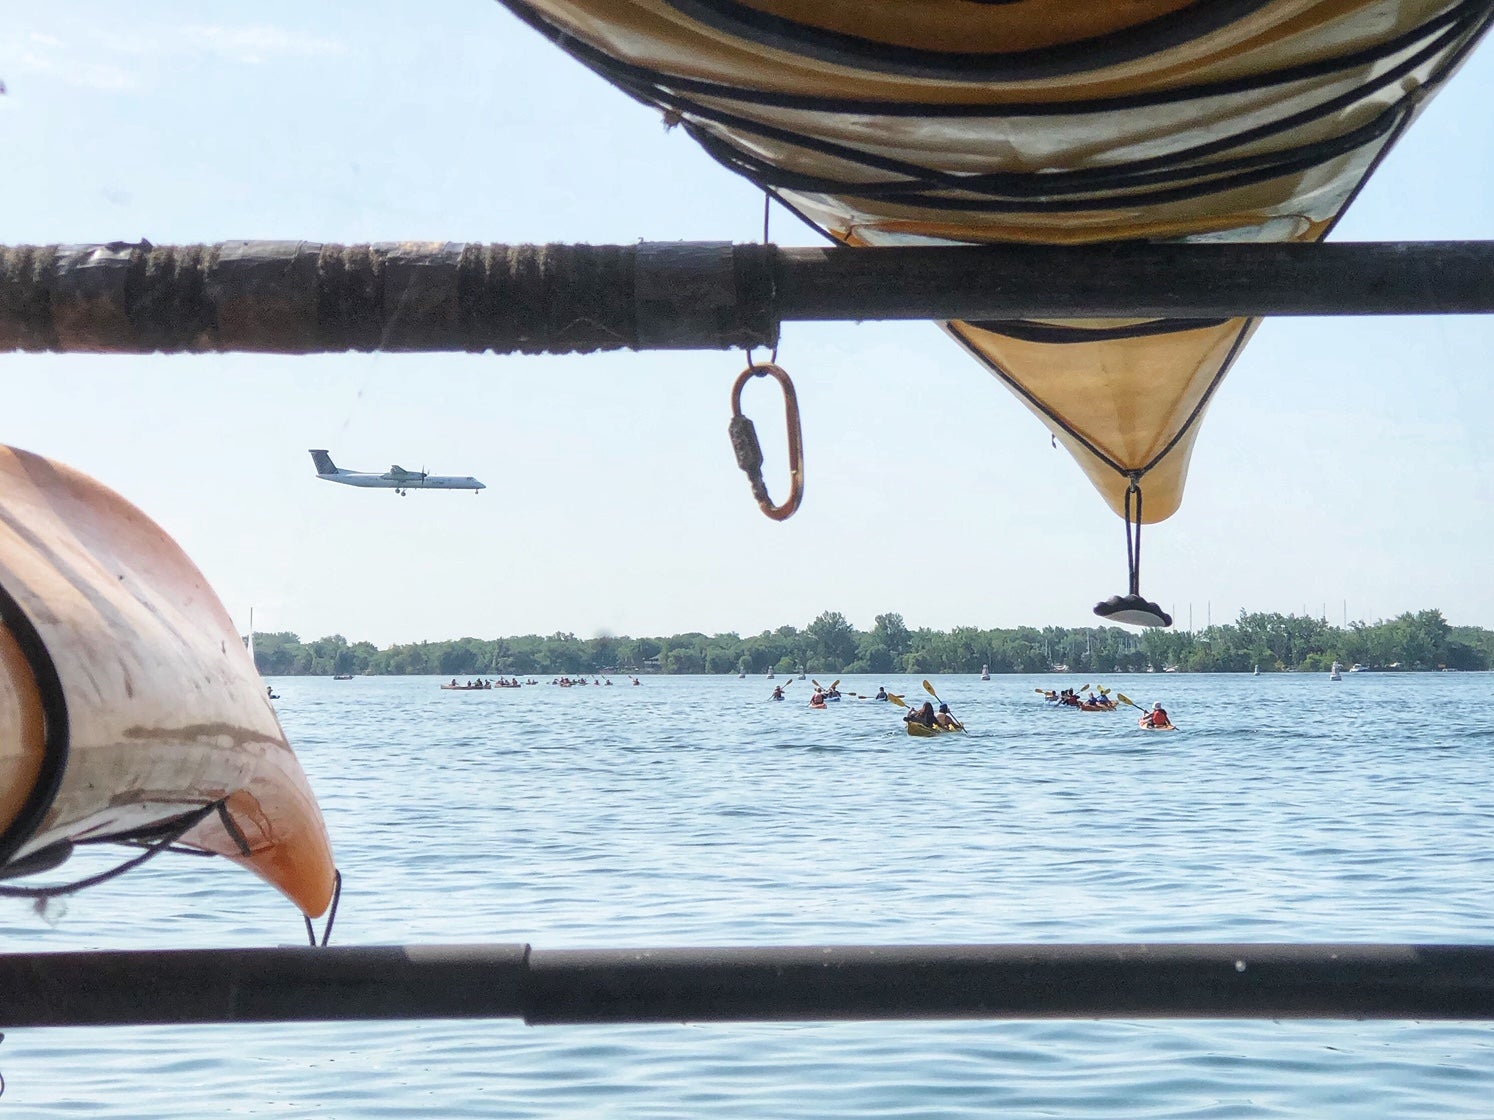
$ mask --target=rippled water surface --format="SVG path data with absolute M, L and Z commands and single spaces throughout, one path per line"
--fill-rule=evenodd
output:
M 821 713 L 807 709 L 809 682 L 793 682 L 786 703 L 769 703 L 762 678 L 644 678 L 641 686 L 441 692 L 433 679 L 275 679 L 279 713 L 321 800 L 346 883 L 332 941 L 340 945 L 522 941 L 544 948 L 718 945 L 1148 941 L 1494 941 L 1494 730 L 1485 675 L 1193 676 L 1166 674 L 1105 679 L 1140 705 L 1163 700 L 1181 731 L 1143 734 L 1128 708 L 1114 715 L 1051 711 L 1033 691 L 1056 677 L 944 678 L 935 682 L 971 734 L 910 740 L 890 705 L 850 699 Z M 925 1022 L 569 1027 L 442 1021 L 10 1031 L 0 1048 L 0 1116 L 179 1117 L 250 1115 L 556 1117 L 1067 1117 L 1484 1116 L 1494 1114 L 1494 1027 L 1477 1023 L 1190 1021 Z M 22 902 L 0 902 L 6 950 L 260 946 L 304 942 L 299 916 L 271 890 L 227 863 L 168 856 L 38 915 Z M 844 679 L 841 688 L 871 694 L 878 685 L 922 699 L 917 679 Z M 106 865 L 92 852 L 65 868 L 70 876 Z

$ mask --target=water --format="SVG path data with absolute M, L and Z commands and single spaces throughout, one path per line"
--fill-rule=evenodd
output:
M 434 679 L 274 679 L 278 711 L 322 802 L 346 884 L 333 938 L 337 945 L 525 941 L 539 948 L 717 945 L 1153 941 L 1424 941 L 1489 943 L 1494 929 L 1494 791 L 1487 776 L 1494 726 L 1483 700 L 1487 675 L 1193 676 L 1167 674 L 1104 679 L 1140 705 L 1162 700 L 1182 731 L 1142 734 L 1130 708 L 1112 715 L 1053 711 L 1033 691 L 1055 677 L 943 678 L 934 682 L 972 733 L 924 740 L 904 736 L 895 707 L 850 699 L 819 713 L 806 708 L 810 682 L 793 682 L 781 704 L 762 678 L 647 678 L 638 686 L 440 692 Z M 1487 1024 L 1317 1021 L 959 1022 L 563 1027 L 443 1021 L 10 1031 L 0 1048 L 5 1116 L 173 1117 L 322 1115 L 357 1120 L 399 1116 L 648 1118 L 869 1116 L 878 1118 L 1411 1116 L 1488 1115 L 1494 1095 L 1494 1033 Z M 222 862 L 168 856 L 37 917 L 23 902 L 0 902 L 6 950 L 216 947 L 302 943 L 300 916 L 259 880 Z M 842 690 L 924 695 L 916 678 L 845 678 Z M 68 865 L 70 876 L 105 864 L 92 852 Z

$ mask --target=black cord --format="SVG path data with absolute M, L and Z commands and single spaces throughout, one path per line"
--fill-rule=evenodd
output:
M 69 884 L 45 887 L 0 887 L 0 897 L 30 898 L 44 900 L 72 893 L 107 881 L 137 867 L 172 847 L 178 840 L 208 816 L 218 811 L 221 801 L 207 805 L 174 823 L 170 832 L 147 845 L 143 853 L 109 870 Z

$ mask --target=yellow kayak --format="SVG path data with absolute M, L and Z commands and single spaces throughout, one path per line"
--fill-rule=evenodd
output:
M 915 737 L 931 737 L 948 733 L 955 733 L 963 729 L 957 728 L 945 728 L 937 725 L 931 726 L 920 723 L 910 722 L 904 722 L 908 735 Z
M 226 857 L 277 887 L 310 918 L 327 911 L 336 874 L 323 817 L 236 627 L 200 572 L 161 528 L 117 494 L 87 476 L 37 455 L 0 446 L 0 729 L 0 880 L 55 867 L 81 842 L 173 843 Z

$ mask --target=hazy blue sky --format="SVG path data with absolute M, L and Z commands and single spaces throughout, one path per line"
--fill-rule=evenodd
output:
M 1126 588 L 1124 529 L 1039 422 L 930 323 L 788 326 L 779 355 L 798 385 L 805 426 L 807 490 L 801 513 L 780 525 L 759 514 L 726 440 L 730 387 L 743 355 L 716 352 L 551 358 L 448 356 L 212 357 L 0 356 L 6 390 L 0 439 L 78 466 L 118 489 L 166 527 L 203 569 L 241 626 L 254 605 L 257 628 L 394 641 L 568 630 L 579 634 L 756 631 L 838 609 L 861 628 L 889 610 L 916 626 L 1090 625 L 1094 602 Z M 0 46 L 0 244 L 148 239 L 161 244 L 230 239 L 543 241 L 756 240 L 762 197 L 642 108 L 539 39 L 491 0 L 338 3 L 7 0 Z M 1221 389 L 1202 430 L 1182 511 L 1146 532 L 1142 590 L 1187 623 L 1231 621 L 1241 609 L 1324 612 L 1335 622 L 1439 606 L 1452 621 L 1494 627 L 1494 444 L 1487 406 L 1494 325 L 1486 317 L 1275 320 L 1263 326 Z M 1482 239 L 1494 236 L 1494 46 L 1485 44 L 1425 112 L 1339 225 L 1336 240 Z M 341 466 L 477 474 L 487 492 L 396 495 L 318 482 L 306 448 L 327 447 Z M 767 446 L 770 490 L 785 491 L 780 414 L 765 382 L 747 397 Z M 813 233 L 779 212 L 772 225 L 780 243 L 818 244 Z

